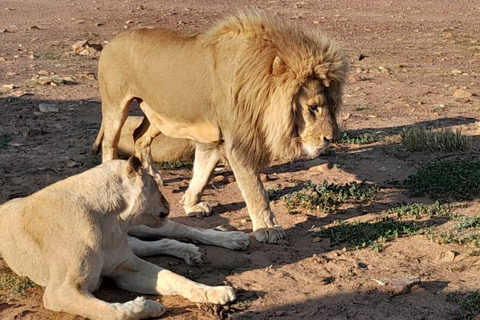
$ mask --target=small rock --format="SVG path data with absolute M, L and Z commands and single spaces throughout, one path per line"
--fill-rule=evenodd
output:
M 277 310 L 276 312 L 275 310 L 275 316 L 277 317 L 281 317 L 285 315 L 285 312 L 281 310 Z
M 40 111 L 45 113 L 54 112 L 58 112 L 59 110 L 57 106 L 53 104 L 45 103 L 40 103 L 39 105 L 39 109 Z
M 322 241 L 323 240 L 319 237 L 314 237 L 312 240 L 313 243 L 317 243 Z
M 73 168 L 80 167 L 81 165 L 81 164 L 77 162 L 72 160 L 68 160 L 66 164 L 67 168 Z
M 134 20 L 129 20 L 125 21 L 125 24 L 128 24 L 126 25 L 134 23 Z
M 98 55 L 99 53 L 103 48 L 104 47 L 100 44 L 95 44 L 91 43 L 90 44 L 88 40 L 82 40 L 72 45 L 72 49 L 76 54 L 81 55 Z
M 472 96 L 472 93 L 466 90 L 462 89 L 458 89 L 453 92 L 453 97 L 460 98 L 468 98 Z
M 381 172 L 385 172 L 389 170 L 389 169 L 383 166 L 377 169 L 379 170 L 377 171 Z
M 213 182 L 223 182 L 225 179 L 226 178 L 222 175 L 218 175 L 213 178 Z
M 463 73 L 462 71 L 458 69 L 455 69 L 450 72 L 455 75 L 459 75 Z
M 9 71 L 8 73 L 7 71 L 7 76 L 15 76 L 19 74 L 16 72 Z
M 453 261 L 458 253 L 453 251 L 445 251 L 447 252 L 442 252 L 440 255 L 439 260 L 443 262 L 449 262 Z
M 326 277 L 322 279 L 321 278 L 321 283 L 324 285 L 326 285 L 334 282 L 335 281 L 335 277 L 331 276 L 330 277 Z
M 140 5 L 137 6 L 137 10 L 144 10 L 144 6 L 140 4 Z
M 4 85 L 1 87 L 9 90 L 13 90 L 16 86 L 13 84 L 7 84 L 9 85 Z
M 332 167 L 330 163 L 323 163 L 316 166 L 311 167 L 309 170 L 310 171 L 326 172 L 330 171 Z
M 6 62 L 7 60 L 8 59 L 4 57 L 0 57 L 0 62 Z
M 50 73 L 46 70 L 41 70 L 36 73 L 39 75 L 44 76 L 48 76 L 49 74 Z
M 348 77 L 348 82 L 353 83 L 358 82 L 362 80 L 361 77 L 356 74 L 353 74 Z
M 29 29 L 32 30 L 41 30 L 38 26 L 34 25 L 32 26 L 30 26 Z

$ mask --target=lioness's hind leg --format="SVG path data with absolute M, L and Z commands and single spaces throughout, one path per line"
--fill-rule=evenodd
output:
M 189 186 L 182 199 L 182 203 L 185 211 L 188 216 L 209 216 L 211 213 L 211 205 L 207 202 L 200 202 L 203 191 L 209 180 L 212 173 L 220 158 L 218 150 L 209 148 L 200 144 L 196 146 L 193 171 L 193 176 L 190 182 Z
M 85 317 L 93 320 L 112 319 L 118 320 L 137 319 L 142 319 L 152 317 L 158 317 L 164 314 L 166 309 L 163 305 L 158 302 L 147 300 L 142 297 L 138 297 L 134 300 L 123 303 L 108 303 L 96 298 L 90 292 L 81 291 L 72 285 L 64 285 L 54 289 L 47 286 L 43 298 L 45 307 L 50 310 L 61 311 Z
M 189 265 L 197 265 L 203 263 L 202 254 L 197 246 L 192 244 L 184 243 L 171 239 L 163 239 L 156 241 L 143 241 L 134 237 L 128 237 L 128 243 L 130 248 L 134 254 L 140 257 L 156 255 L 160 254 L 173 256 L 184 260 Z
M 105 97 L 107 95 L 102 93 L 102 112 L 103 116 L 102 121 L 103 134 L 102 151 L 102 163 L 112 160 L 117 158 L 117 149 L 121 133 L 121 129 L 128 116 L 128 112 L 132 99 L 130 98 L 122 100 L 123 101 L 114 102 Z
M 163 186 L 163 181 L 160 175 L 154 168 L 154 162 L 151 153 L 151 144 L 154 138 L 161 134 L 160 130 L 158 128 L 155 124 L 151 124 L 146 115 L 141 124 L 134 132 L 135 155 L 139 158 L 143 165 L 148 171 L 149 174 L 153 177 L 159 186 Z M 145 103 L 142 102 L 141 105 Z

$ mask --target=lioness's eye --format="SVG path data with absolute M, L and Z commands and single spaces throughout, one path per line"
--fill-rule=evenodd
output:
M 309 107 L 311 112 L 315 112 L 319 107 L 318 105 L 312 105 Z

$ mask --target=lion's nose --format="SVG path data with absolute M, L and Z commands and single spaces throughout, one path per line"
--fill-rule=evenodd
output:
M 160 212 L 160 217 L 164 218 L 168 216 L 170 211 L 168 207 L 165 207 L 161 209 Z
M 326 137 L 323 138 L 323 139 L 325 143 L 328 143 L 326 144 L 330 143 L 330 139 Z

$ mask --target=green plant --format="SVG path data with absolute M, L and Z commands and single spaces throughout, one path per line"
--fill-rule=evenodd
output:
M 388 218 L 381 218 L 363 222 L 356 221 L 349 223 L 343 222 L 333 226 L 311 231 L 312 235 L 323 238 L 329 238 L 331 246 L 340 245 L 347 245 L 354 249 L 360 249 L 369 247 L 379 252 L 383 247 L 383 243 L 387 242 L 402 236 L 416 234 L 425 227 L 425 224 L 412 222 L 398 221 Z
M 465 151 L 470 149 L 470 138 L 461 134 L 461 130 L 452 131 L 450 128 L 446 128 L 434 131 L 425 128 L 417 127 L 418 128 L 404 129 L 400 132 L 400 136 L 405 147 L 411 151 L 428 151 L 433 152 L 437 151 L 442 152 Z
M 460 310 L 456 312 L 452 315 L 454 320 L 467 320 L 472 319 L 477 316 L 480 312 L 480 291 L 477 290 L 466 295 L 462 295 L 457 293 L 451 293 L 447 294 L 446 300 L 450 302 L 454 302 L 458 304 Z
M 347 132 L 343 132 L 340 137 L 337 141 L 338 143 L 355 144 L 359 145 L 368 144 L 375 142 L 382 140 L 381 139 L 378 135 L 369 133 L 365 133 L 356 135 L 351 134 Z
M 15 299 L 24 295 L 29 288 L 38 287 L 32 281 L 25 277 L 18 276 L 12 273 L 10 270 L 1 268 L 0 271 L 0 301 L 4 299 L 8 301 L 12 299 Z
M 386 214 L 395 214 L 397 218 L 407 217 L 412 218 L 419 219 L 427 217 L 428 218 L 435 216 L 448 216 L 451 211 L 451 206 L 439 203 L 438 200 L 432 204 L 427 205 L 421 203 L 403 204 L 399 206 L 394 207 L 386 211 Z
M 325 181 L 321 184 L 315 184 L 310 181 L 305 183 L 301 190 L 285 195 L 282 198 L 283 202 L 291 214 L 299 208 L 310 210 L 315 210 L 327 213 L 331 213 L 336 211 L 339 204 L 346 202 L 355 202 L 359 203 L 373 200 L 377 191 L 377 186 L 369 186 L 364 183 L 360 183 L 353 182 L 342 185 L 329 184 Z
M 183 169 L 189 169 L 193 168 L 193 163 L 190 161 L 186 161 L 176 160 L 178 161 L 168 162 L 163 162 L 157 163 L 157 169 L 164 170 Z
M 411 196 L 426 196 L 433 199 L 444 200 L 471 200 L 480 196 L 480 162 L 465 160 L 454 160 L 428 164 L 423 167 L 415 174 L 408 177 L 404 182 L 409 191 Z

